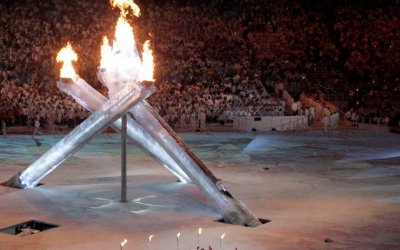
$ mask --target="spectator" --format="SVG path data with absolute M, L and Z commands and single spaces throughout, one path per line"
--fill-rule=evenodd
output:
M 149 98 L 150 103 L 172 124 L 195 127 L 201 110 L 205 111 L 207 122 L 232 121 L 232 116 L 253 115 L 281 115 L 287 107 L 297 106 L 297 112 L 303 110 L 290 96 L 283 86 L 317 88 L 322 84 L 339 91 L 350 93 L 349 107 L 360 114 L 372 117 L 389 117 L 389 124 L 397 125 L 400 115 L 398 107 L 400 89 L 398 71 L 400 52 L 398 45 L 400 24 L 398 19 L 399 5 L 396 1 L 375 5 L 367 1 L 352 3 L 339 1 L 326 10 L 322 2 L 317 12 L 301 2 L 285 1 L 274 1 L 266 3 L 260 0 L 234 1 L 229 6 L 218 0 L 212 0 L 206 5 L 194 1 L 184 4 L 171 0 L 159 5 L 158 1 L 147 1 L 141 5 L 143 15 L 133 22 L 135 37 L 140 45 L 148 38 L 148 32 L 152 33 L 153 47 L 156 63 L 156 84 L 158 91 Z M 75 65 L 81 77 L 105 94 L 105 90 L 96 78 L 96 70 L 100 60 L 99 53 L 102 36 L 113 34 L 117 12 L 113 12 L 105 2 L 91 0 L 55 1 L 50 0 L 38 1 L 26 0 L 23 5 L 11 0 L 0 4 L 0 74 L 0 107 L 13 107 L 4 114 L 6 125 L 32 125 L 35 120 L 34 114 L 40 112 L 41 127 L 52 127 L 55 119 L 57 124 L 74 126 L 88 115 L 69 97 L 58 90 L 55 85 L 59 67 L 55 61 L 56 52 L 70 40 L 79 55 L 79 63 Z M 315 118 L 313 110 L 309 110 L 311 121 Z M 48 115 L 55 108 L 56 117 Z M 324 96 L 320 94 L 319 99 L 323 101 Z

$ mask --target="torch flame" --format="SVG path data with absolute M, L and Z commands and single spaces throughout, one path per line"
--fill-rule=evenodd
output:
M 101 57 L 100 68 L 107 72 L 105 79 L 106 84 L 109 90 L 109 95 L 118 90 L 122 85 L 140 81 L 154 81 L 153 77 L 154 71 L 154 64 L 153 56 L 148 40 L 143 46 L 143 52 L 141 57 L 137 50 L 133 29 L 126 18 L 127 10 L 132 9 L 138 15 L 140 10 L 132 0 L 110 0 L 110 3 L 115 7 L 120 8 L 121 14 L 118 20 L 116 27 L 114 39 L 111 45 L 107 37 L 103 38 L 103 44 L 101 48 Z
M 72 61 L 77 61 L 78 58 L 77 55 L 72 48 L 70 43 L 68 41 L 68 43 L 65 47 L 61 49 L 57 55 L 56 61 L 59 62 L 63 62 L 63 65 L 60 72 L 60 77 L 63 78 L 70 78 L 75 77 L 76 73 L 72 65 Z
M 154 236 L 155 235 L 150 235 L 149 238 L 149 242 L 151 242 L 151 241 Z
M 117 7 L 119 8 L 121 12 L 121 16 L 126 16 L 129 10 L 129 8 L 132 9 L 133 13 L 136 17 L 139 17 L 140 13 L 140 8 L 132 1 L 134 0 L 110 0 L 110 3 L 114 8 Z
M 123 242 L 120 242 L 122 243 L 120 244 L 122 248 L 127 242 L 127 238 L 126 240 L 125 238 Z
M 202 228 L 199 228 L 198 231 L 198 235 L 201 235 L 202 233 Z
M 154 81 L 153 75 L 154 73 L 154 62 L 153 55 L 152 51 L 149 46 L 150 41 L 148 40 L 143 44 L 142 62 L 139 79 L 141 81 L 147 80 L 148 81 Z
M 133 29 L 132 28 L 128 22 L 124 17 L 120 16 L 117 22 L 115 34 L 115 42 L 114 44 L 119 47 L 118 48 L 130 51 L 134 50 L 133 49 L 136 45 L 134 37 Z
M 177 238 L 178 240 L 180 238 L 180 234 L 182 233 L 178 232 L 177 236 L 176 234 Z
M 226 233 L 223 233 L 220 238 L 222 240 L 226 235 Z

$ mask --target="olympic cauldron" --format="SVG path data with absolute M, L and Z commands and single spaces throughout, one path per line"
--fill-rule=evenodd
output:
M 58 53 L 57 60 L 64 63 L 60 74 L 61 79 L 57 83 L 58 88 L 72 97 L 83 107 L 92 113 L 88 118 L 23 171 L 18 173 L 3 184 L 7 186 L 18 188 L 33 188 L 45 177 L 53 171 L 96 135 L 110 126 L 117 131 L 121 131 L 121 117 L 127 113 L 127 137 L 141 148 L 184 183 L 194 183 L 213 201 L 224 221 L 228 223 L 254 227 L 261 224 L 260 220 L 241 202 L 235 199 L 223 184 L 221 180 L 216 178 L 205 165 L 145 99 L 155 91 L 153 83 L 153 57 L 148 40 L 144 45 L 141 57 L 138 52 L 136 45 L 132 28 L 126 20 L 128 9 L 132 9 L 134 14 L 138 16 L 140 12 L 139 7 L 130 0 L 111 0 L 112 5 L 121 8 L 121 13 L 116 26 L 115 38 L 111 47 L 107 38 L 103 38 L 102 57 L 97 74 L 98 78 L 108 89 L 109 98 L 105 97 L 87 83 L 75 73 L 72 62 L 77 60 L 77 55 L 69 44 Z

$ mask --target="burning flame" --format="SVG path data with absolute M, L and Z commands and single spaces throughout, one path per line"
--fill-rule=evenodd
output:
M 137 50 L 133 29 L 128 22 L 126 18 L 127 11 L 131 9 L 137 14 L 141 11 L 132 0 L 110 0 L 110 2 L 113 7 L 117 7 L 121 10 L 121 14 L 116 25 L 115 38 L 111 46 L 107 37 L 103 37 L 103 44 L 101 48 L 101 57 L 100 68 L 106 69 L 109 78 L 109 82 L 113 81 L 110 79 L 116 79 L 117 82 L 126 83 L 134 81 L 154 81 L 154 63 L 153 54 L 150 48 L 150 41 L 146 41 L 143 47 L 143 52 L 141 58 Z
M 182 233 L 178 232 L 177 236 L 176 234 L 177 238 L 178 240 L 180 238 L 180 234 Z
M 145 80 L 150 81 L 154 81 L 153 75 L 154 73 L 154 62 L 153 55 L 152 51 L 149 46 L 150 41 L 148 40 L 143 44 L 142 63 L 139 78 L 140 81 L 144 81 Z
M 122 248 L 127 242 L 127 238 L 126 240 L 125 238 L 123 242 L 120 242 L 122 243 L 120 244 Z
M 133 30 L 132 28 L 128 22 L 124 17 L 120 16 L 117 23 L 116 27 L 115 36 L 115 44 L 120 47 L 119 48 L 132 50 L 135 45 L 136 47 Z
M 139 17 L 140 13 L 140 8 L 132 1 L 134 0 L 110 0 L 110 3 L 114 8 L 117 7 L 119 8 L 121 12 L 121 16 L 126 16 L 129 10 L 129 8 L 132 9 L 133 13 L 136 17 Z
M 63 65 L 60 72 L 60 77 L 63 78 L 70 78 L 75 77 L 76 73 L 72 65 L 72 61 L 77 61 L 78 58 L 77 55 L 72 48 L 70 43 L 68 41 L 68 43 L 65 47 L 61 49 L 57 55 L 56 61 L 59 62 L 63 62 Z
M 226 233 L 223 233 L 220 238 L 222 240 L 226 235 Z
M 202 228 L 199 228 L 198 231 L 198 235 L 201 235 L 202 233 Z
M 154 236 L 155 235 L 150 235 L 149 238 L 149 242 L 151 242 L 151 241 Z
M 101 47 L 101 58 L 100 67 L 102 68 L 106 68 L 111 59 L 112 55 L 112 49 L 110 45 L 109 46 L 109 41 L 107 37 L 105 35 L 103 38 L 103 43 Z

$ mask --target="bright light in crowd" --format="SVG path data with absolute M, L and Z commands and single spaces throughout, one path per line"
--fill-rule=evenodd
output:
M 63 62 L 63 65 L 60 72 L 60 77 L 63 78 L 73 78 L 76 74 L 76 73 L 72 65 L 72 61 L 77 61 L 78 58 L 70 43 L 68 43 L 65 47 L 61 49 L 57 55 L 56 61 L 59 62 Z
M 198 235 L 201 235 L 202 233 L 202 228 L 199 228 L 198 231 Z
M 154 63 L 153 54 L 149 44 L 151 42 L 148 40 L 144 43 L 143 47 L 142 60 L 142 64 L 140 72 L 139 79 L 141 81 L 147 80 L 148 81 L 154 81 L 153 75 L 154 73 Z

